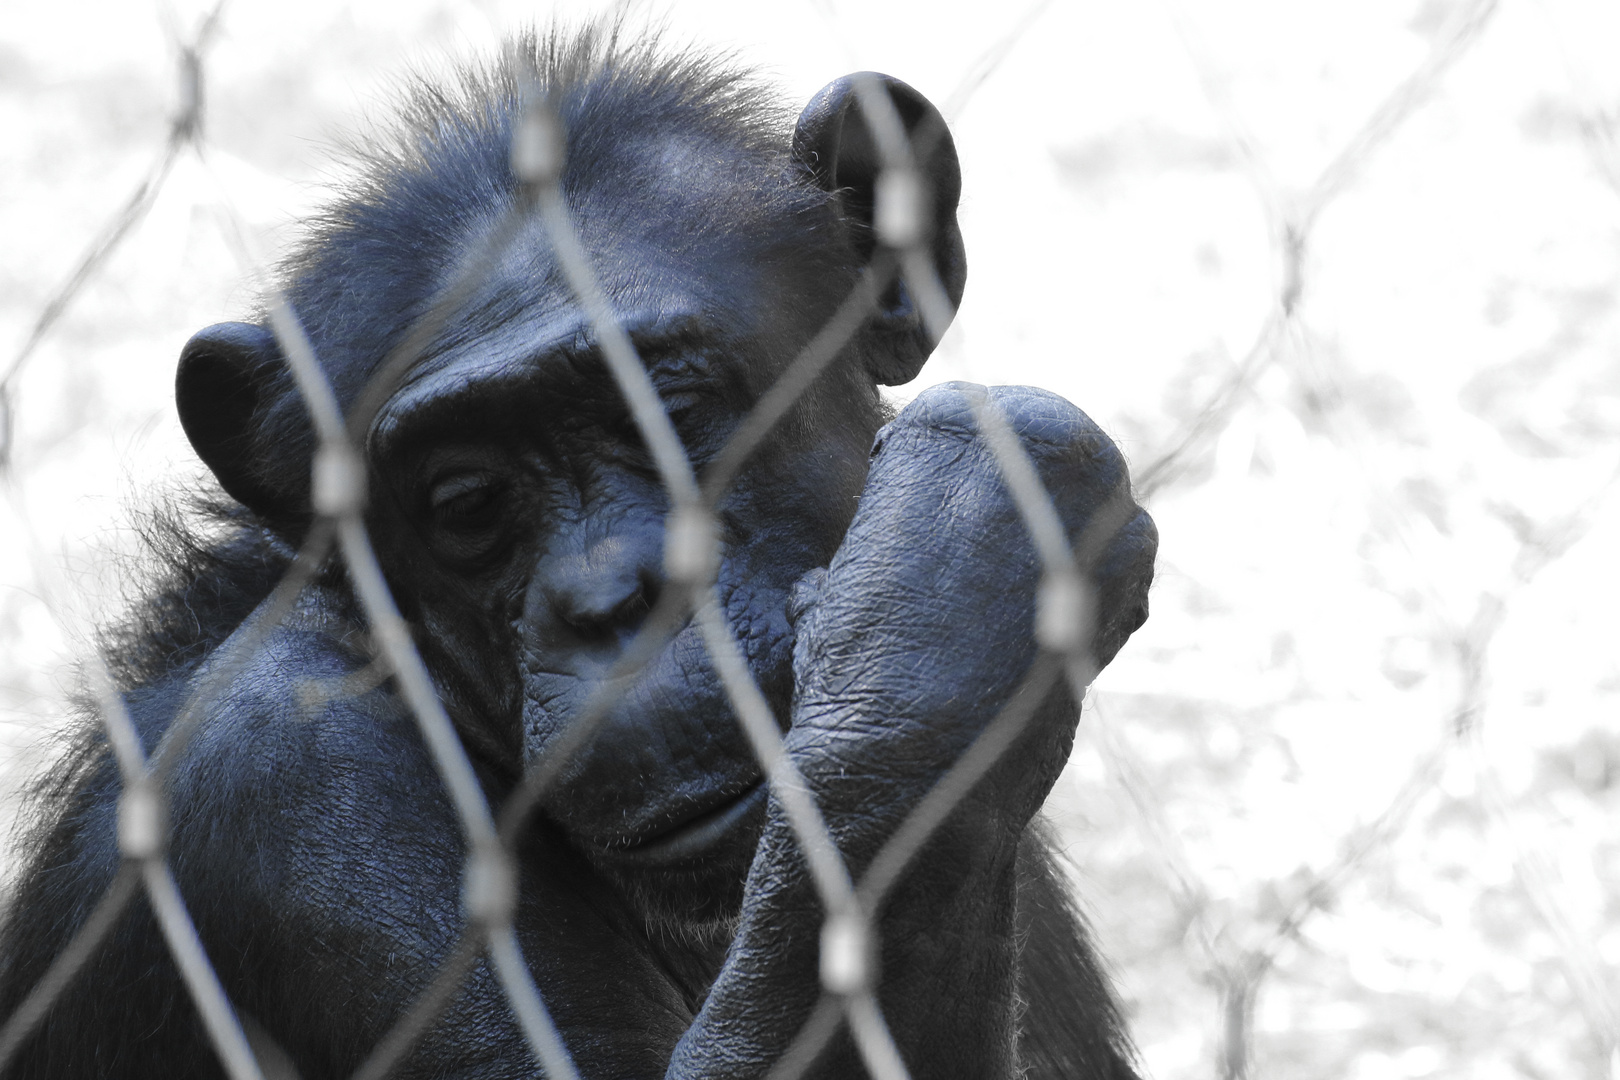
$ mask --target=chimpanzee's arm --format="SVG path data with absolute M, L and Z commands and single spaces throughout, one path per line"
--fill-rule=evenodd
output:
M 368 662 L 350 643 L 359 637 L 333 597 L 315 589 L 210 711 L 169 789 L 174 821 L 170 860 L 212 961 L 233 1003 L 283 1047 L 306 1078 L 350 1075 L 427 986 L 461 933 L 462 832 L 411 716 L 388 685 L 320 702 Z M 525 843 L 518 930 L 525 957 L 545 999 L 589 1076 L 658 1076 L 692 1013 L 647 947 L 642 926 L 569 848 L 540 826 Z M 486 959 L 479 958 L 450 1006 L 391 1077 L 519 1078 L 537 1075 L 535 1058 Z M 190 1009 L 173 979 L 164 983 L 176 1008 Z M 161 948 L 150 926 L 130 943 Z M 212 1053 L 197 1030 L 198 1058 L 211 1066 Z M 164 1061 L 154 1059 L 150 1075 L 167 1075 Z
M 883 432 L 858 515 L 798 631 L 795 710 L 788 745 L 856 877 L 908 813 L 1004 704 L 1033 658 L 1033 599 L 1040 571 L 1031 543 L 972 420 L 963 387 L 928 390 Z M 1017 1075 L 1017 851 L 1021 837 L 1066 759 L 1079 709 L 1061 684 L 1041 703 L 1023 734 L 966 797 L 915 861 L 881 912 L 881 1005 L 913 1076 L 993 1077 Z M 750 878 L 740 930 L 724 970 L 672 1063 L 671 1077 L 760 1076 L 783 1051 L 815 1003 L 822 909 L 782 807 L 775 802 Z M 1104 663 L 1143 619 L 1156 539 L 1151 521 L 1131 504 L 1120 453 L 1084 414 L 1058 397 L 1023 387 L 991 391 L 1038 467 L 1072 536 L 1094 516 L 1127 500 L 1097 568 L 1096 653 Z M 855 1069 L 847 1042 L 822 1061 L 813 1075 L 847 1076 Z

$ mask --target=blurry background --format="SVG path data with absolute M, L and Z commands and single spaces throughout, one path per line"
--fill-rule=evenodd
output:
M 1079 402 L 1122 444 L 1163 537 L 1152 619 L 1098 681 L 1073 761 L 1049 804 L 1151 1073 L 1155 1077 L 1620 1077 L 1620 591 L 1614 553 L 1620 550 L 1620 6 L 1606 0 L 1477 0 L 1046 2 L 664 0 L 631 13 L 666 25 L 670 38 L 738 49 L 800 102 L 844 72 L 870 67 L 903 77 L 946 108 L 962 157 L 970 281 L 961 316 L 922 380 L 1040 383 Z M 0 384 L 11 407 L 0 490 L 0 819 L 13 819 L 18 787 L 46 757 L 90 633 L 139 575 L 139 509 L 200 476 L 171 407 L 173 361 L 190 332 L 248 309 L 255 280 L 224 237 L 228 203 L 270 254 L 341 175 L 329 147 L 390 106 L 399 75 L 477 56 L 524 22 L 583 18 L 610 5 L 492 0 L 231 0 L 188 61 L 207 9 L 199 3 L 5 1 L 0 16 Z M 136 213 L 55 319 L 52 302 L 129 205 Z M 191 85 L 202 87 L 201 140 L 162 164 Z

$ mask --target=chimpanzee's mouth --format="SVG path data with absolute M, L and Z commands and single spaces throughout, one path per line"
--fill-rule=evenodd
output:
M 733 835 L 745 831 L 743 827 L 762 817 L 769 793 L 768 785 L 762 779 L 735 796 L 682 821 L 664 831 L 622 847 L 600 850 L 598 854 L 619 865 L 651 867 L 685 862 L 706 855 Z

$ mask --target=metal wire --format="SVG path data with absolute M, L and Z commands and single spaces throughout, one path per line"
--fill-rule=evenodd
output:
M 448 1006 L 477 961 L 482 948 L 477 935 L 469 929 L 461 935 L 447 958 L 441 963 L 432 980 L 351 1076 L 353 1080 L 383 1080 L 411 1051 L 420 1037 Z
M 881 81 L 865 74 L 852 83 L 881 160 L 875 259 L 699 477 L 594 266 L 560 184 L 559 122 L 533 87 L 524 88 L 511 151 L 524 190 L 408 327 L 345 415 L 293 306 L 273 283 L 265 282 L 267 318 L 308 410 L 316 441 L 313 499 L 317 517 L 282 579 L 254 614 L 214 653 L 149 760 L 106 668 L 92 661 L 88 673 L 124 787 L 119 829 L 123 860 L 94 908 L 0 1030 L 0 1071 L 11 1060 L 142 888 L 216 1051 L 233 1080 L 263 1076 L 165 861 L 166 787 L 212 707 L 260 652 L 335 550 L 340 553 L 379 654 L 365 680 L 316 689 L 330 698 L 356 693 L 391 673 L 458 814 L 466 849 L 465 923 L 433 977 L 356 1071 L 354 1080 L 382 1080 L 408 1055 L 485 955 L 544 1076 L 577 1080 L 570 1054 L 525 961 L 515 928 L 515 844 L 535 807 L 644 671 L 686 625 L 695 625 L 728 700 L 801 849 L 829 925 L 853 925 L 874 942 L 882 928 L 874 916 L 917 852 L 1023 733 L 1036 710 L 1062 685 L 1078 705 L 1097 673 L 1088 574 L 1135 509 L 1123 488 L 1072 538 L 1024 445 L 990 395 L 968 394 L 977 429 L 1030 536 L 1044 579 L 1036 599 L 1038 654 L 1003 707 L 881 845 L 858 884 L 852 876 L 726 617 L 714 579 L 721 548 L 714 517 L 750 456 L 848 345 L 897 275 L 915 302 L 927 338 L 938 344 L 956 313 L 933 261 L 919 203 L 898 196 L 933 147 L 915 144 Z M 671 582 L 593 695 L 533 762 L 496 816 L 388 586 L 365 527 L 366 441 L 378 412 L 533 221 L 538 221 L 655 465 L 670 508 L 665 547 Z M 1472 0 L 1452 10 L 1423 63 L 1386 98 L 1287 212 L 1233 109 L 1207 70 L 1203 81 L 1268 208 L 1281 270 L 1270 312 L 1242 360 L 1172 441 L 1138 472 L 1137 496 L 1145 499 L 1182 476 L 1243 408 L 1257 379 L 1299 333 L 1307 248 L 1317 219 L 1478 38 L 1496 10 L 1495 0 Z M 1478 682 L 1464 688 L 1457 723 L 1376 818 L 1347 837 L 1338 854 L 1277 917 L 1265 937 L 1235 957 L 1222 952 L 1202 913 L 1206 892 L 1122 742 L 1105 730 L 1098 737 L 1154 848 L 1162 854 L 1198 947 L 1221 986 L 1224 1031 L 1219 1059 L 1228 1077 L 1247 1075 L 1255 998 L 1281 947 L 1357 873 L 1369 854 L 1393 844 L 1459 744 L 1473 734 Z M 179 50 L 183 101 L 154 164 L 45 305 L 0 380 L 0 474 L 10 467 L 17 377 L 70 305 L 149 210 L 183 153 L 203 154 L 203 83 L 209 44 L 219 30 L 222 3 Z M 846 1026 L 868 1071 L 879 1080 L 903 1080 L 909 1072 L 883 1014 L 875 985 L 842 992 L 826 988 L 768 1077 L 797 1080 Z M 1620 1044 L 1620 1015 L 1606 997 L 1606 977 L 1584 953 L 1534 852 L 1519 850 L 1515 871 L 1559 940 L 1571 982 L 1594 1030 L 1611 1048 Z M 1050 5 L 1038 0 L 966 75 L 948 110 L 954 115 Z M 266 265 L 218 179 L 224 196 L 226 237 L 250 270 Z M 1480 765 L 1489 811 L 1508 830 L 1512 812 L 1487 767 Z M 1549 557 L 1557 538 L 1538 537 L 1523 552 Z M 1494 629 L 1487 619 L 1469 646 L 1480 654 Z M 1197 60 L 1184 18 L 1177 24 Z

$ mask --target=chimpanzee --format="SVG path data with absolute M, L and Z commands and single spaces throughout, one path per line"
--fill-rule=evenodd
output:
M 525 197 L 508 148 L 527 93 L 536 86 L 567 132 L 561 188 L 605 293 L 700 474 L 781 372 L 886 252 L 872 228 L 878 152 L 852 78 L 830 84 L 793 121 L 731 63 L 600 29 L 523 37 L 498 64 L 413 91 L 392 134 L 361 146 L 357 181 L 315 221 L 283 272 L 284 291 L 345 411 L 361 409 L 368 382 L 480 249 L 496 253 L 364 423 L 368 529 L 387 580 L 491 805 L 499 806 L 587 700 L 671 586 L 662 561 L 669 496 L 542 226 L 510 211 Z M 913 379 L 935 343 L 906 284 L 889 278 L 845 348 L 747 459 L 718 503 L 720 607 L 854 876 L 1009 698 L 1037 655 L 1032 628 L 1040 561 L 974 420 L 973 395 L 989 393 L 1030 456 L 1073 537 L 1106 506 L 1125 510 L 1091 562 L 1096 662 L 1105 664 L 1144 619 L 1157 533 L 1133 502 L 1122 455 L 1085 415 L 1055 395 L 1027 388 L 935 387 L 895 416 L 877 389 Z M 462 930 L 463 833 L 415 722 L 376 651 L 345 569 L 333 558 L 209 707 L 167 779 L 170 865 L 222 985 L 252 1033 L 306 1078 L 348 1076 L 427 987 Z M 798 841 L 737 722 L 700 633 L 688 617 L 542 796 L 519 841 L 518 942 L 583 1077 L 763 1077 L 816 1008 L 822 911 Z M 1061 684 L 1032 705 L 1034 717 L 916 855 L 877 912 L 879 1004 L 904 1062 L 915 1077 L 1132 1077 L 1131 1052 L 1116 1006 L 1035 818 L 1071 746 L 1079 705 Z M 228 642 L 254 628 L 267 595 L 312 527 L 313 428 L 268 320 L 206 328 L 183 348 L 176 389 L 182 425 L 226 495 L 167 534 L 168 573 L 129 625 L 107 636 L 108 661 L 149 755 Z M 222 1070 L 144 898 L 137 898 L 13 1060 L 12 1077 L 212 1076 Z M 119 775 L 101 729 L 88 719 L 74 751 L 43 787 L 41 821 L 0 942 L 0 1018 L 10 1013 L 104 893 L 118 868 Z M 481 958 L 393 1076 L 518 1077 L 539 1071 L 489 963 Z M 957 154 L 935 107 L 897 79 L 875 77 L 909 131 L 929 190 L 932 261 L 952 303 L 964 288 Z M 824 1047 L 808 1076 L 862 1076 L 857 1044 L 845 1033 Z

